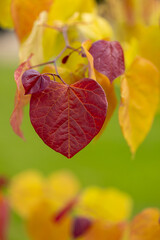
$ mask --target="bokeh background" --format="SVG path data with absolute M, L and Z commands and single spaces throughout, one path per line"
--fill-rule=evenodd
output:
M 29 118 L 29 107 L 25 107 L 24 119 L 22 127 L 26 140 L 25 142 L 14 134 L 9 123 L 10 116 L 14 105 L 14 97 L 16 89 L 16 85 L 14 81 L 14 71 L 18 65 L 18 42 L 13 32 L 8 32 L 0 30 L 0 77 L 1 81 L 0 106 L 1 115 L 0 120 L 0 174 L 10 178 L 20 172 L 31 169 L 35 169 L 41 171 L 45 176 L 57 170 L 66 169 L 72 171 L 81 182 L 82 188 L 90 185 L 104 187 L 115 187 L 131 195 L 134 202 L 133 216 L 145 207 L 160 207 L 160 193 L 159 189 L 160 179 L 160 114 L 157 114 L 150 132 L 145 140 L 138 150 L 134 158 L 133 158 L 125 141 L 122 135 L 118 120 L 118 107 L 106 130 L 99 140 L 93 141 L 84 149 L 70 160 L 57 153 L 45 145 L 35 132 L 31 125 Z M 22 222 L 18 216 L 12 214 L 11 217 L 9 240 L 14 240 L 27 239 Z M 118 86 L 116 89 L 118 99 L 121 99 Z

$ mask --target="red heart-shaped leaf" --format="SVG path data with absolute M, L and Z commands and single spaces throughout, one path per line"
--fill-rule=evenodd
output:
M 102 127 L 103 124 L 106 117 L 107 107 L 107 102 L 105 94 L 101 86 L 95 81 L 91 79 L 86 78 L 79 81 L 69 86 L 69 85 L 51 81 L 49 87 L 42 92 L 38 93 L 32 95 L 30 105 L 30 116 L 31 122 L 35 130 L 42 140 L 51 148 L 69 158 L 73 157 L 73 156 L 87 145 L 98 133 Z
M 124 73 L 125 69 L 124 62 L 124 57 L 123 50 L 119 42 L 115 41 L 111 41 L 99 40 L 101 41 L 94 42 L 89 50 L 90 54 L 93 56 L 94 62 L 94 66 L 97 71 L 107 76 L 111 82 L 116 78 Z
M 45 89 L 46 89 L 50 82 L 50 77 L 43 74 L 41 74 L 37 71 L 32 69 L 25 71 L 23 75 L 22 76 L 22 83 L 24 87 L 25 91 L 25 94 L 31 94 L 43 91 Z

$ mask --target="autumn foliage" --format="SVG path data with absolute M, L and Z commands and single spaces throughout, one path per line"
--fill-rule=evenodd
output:
M 115 78 L 121 77 L 116 81 L 121 90 L 121 100 L 119 108 L 119 122 L 124 136 L 133 154 L 143 141 L 150 129 L 159 105 L 160 86 L 158 52 L 159 47 L 158 22 L 154 17 L 153 6 L 157 0 L 147 1 L 147 8 L 142 0 L 135 4 L 136 1 L 108 1 L 108 4 L 103 6 L 106 11 L 109 21 L 94 13 L 97 6 L 94 0 L 84 1 L 60 1 L 44 0 L 37 4 L 37 0 L 31 1 L 25 1 L 13 0 L 11 4 L 6 5 L 7 12 L 11 8 L 11 14 L 7 14 L 0 20 L 0 24 L 6 26 L 14 28 L 20 42 L 20 65 L 15 72 L 15 79 L 17 86 L 17 91 L 15 99 L 15 107 L 10 120 L 12 128 L 16 134 L 23 138 L 23 134 L 20 128 L 23 117 L 23 107 L 30 102 L 30 116 L 31 122 L 36 132 L 46 144 L 56 151 L 70 158 L 86 146 L 97 134 L 101 134 L 112 116 L 117 102 L 114 87 Z M 62 5 L 69 6 L 62 12 Z M 152 37 L 156 43 L 151 45 Z M 157 13 L 160 5 L 157 2 Z M 28 19 L 28 12 L 32 13 Z
M 94 186 L 87 187 L 86 189 L 82 189 L 78 180 L 74 175 L 69 172 L 63 171 L 56 172 L 45 178 L 38 171 L 26 171 L 28 172 L 23 172 L 12 178 L 8 188 L 8 203 L 11 209 L 23 219 L 26 231 L 30 239 L 37 240 L 47 240 L 51 239 L 60 240 L 80 239 L 85 240 L 104 240 L 108 239 L 113 240 L 160 240 L 160 228 L 159 223 L 160 211 L 156 208 L 148 208 L 139 213 L 133 218 L 129 220 L 132 212 L 133 202 L 129 195 L 114 188 L 101 188 Z M 0 197 L 0 219 L 1 223 L 0 233 L 5 231 L 6 234 L 8 223 L 8 214 L 4 207 L 3 202 Z M 1 238 L 5 240 L 7 238 Z

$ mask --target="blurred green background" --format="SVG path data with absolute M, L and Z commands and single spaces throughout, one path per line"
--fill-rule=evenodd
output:
M 31 169 L 40 170 L 45 176 L 57 170 L 64 169 L 71 170 L 80 180 L 82 187 L 90 185 L 96 185 L 102 187 L 115 187 L 131 195 L 134 202 L 134 214 L 146 207 L 160 207 L 160 193 L 159 189 L 160 177 L 160 115 L 156 116 L 151 130 L 144 142 L 138 150 L 134 159 L 132 157 L 128 147 L 122 135 L 118 121 L 118 111 L 116 111 L 105 132 L 98 141 L 92 141 L 85 149 L 69 160 L 58 153 L 47 147 L 37 135 L 31 125 L 29 118 L 29 108 L 25 107 L 24 120 L 22 127 L 26 140 L 24 141 L 15 135 L 10 127 L 9 120 L 11 113 L 13 109 L 16 86 L 13 75 L 14 71 L 18 64 L 16 56 L 14 60 L 8 57 L 9 62 L 4 59 L 1 53 L 0 62 L 0 73 L 1 85 L 0 104 L 1 108 L 0 127 L 0 175 L 4 175 L 10 178 L 19 172 Z M 25 235 L 24 228 L 18 216 L 11 215 L 10 234 L 9 240 L 17 240 L 28 239 Z M 119 99 L 119 90 L 117 87 L 117 95 Z

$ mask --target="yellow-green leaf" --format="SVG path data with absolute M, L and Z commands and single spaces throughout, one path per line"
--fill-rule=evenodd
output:
M 1 0 L 0 3 L 0 26 L 4 28 L 13 28 L 13 23 L 11 15 L 11 0 Z
M 69 0 L 54 0 L 54 2 L 49 13 L 48 17 L 48 21 L 47 23 L 51 26 L 61 26 L 61 27 L 66 24 L 70 26 L 70 25 L 74 25 L 76 21 L 78 15 L 79 17 L 79 13 L 88 12 L 92 12 L 94 11 L 96 6 L 94 0 L 87 0 L 89 1 L 81 0 L 75 0 L 77 1 Z M 63 48 L 64 46 L 64 42 L 63 35 L 56 30 L 49 28 L 45 30 L 43 41 L 43 44 L 45 60 L 47 60 L 52 57 L 57 55 Z M 74 39 L 74 43 L 75 41 L 75 37 L 77 41 L 77 33 L 75 29 L 71 29 L 68 34 L 69 39 Z M 66 6 L 68 7 L 63 7 Z M 75 36 L 76 33 L 76 38 Z
M 21 44 L 19 53 L 20 57 L 20 62 L 22 62 L 31 54 L 33 54 L 32 61 L 31 61 L 33 65 L 35 65 L 43 62 L 43 54 L 42 39 L 44 28 L 42 25 L 42 24 L 46 23 L 47 19 L 47 12 L 43 11 L 45 12 L 41 12 L 41 13 L 38 20 L 34 22 L 34 25 L 32 30 L 30 34 L 26 40 Z
M 139 145 L 142 143 L 150 129 L 158 106 L 159 100 L 159 84 L 160 86 L 159 77 L 159 73 L 156 67 L 149 61 L 145 59 L 138 57 L 132 64 L 121 81 L 121 103 L 119 109 L 119 120 L 122 131 L 125 138 L 130 148 L 132 153 L 135 153 Z

